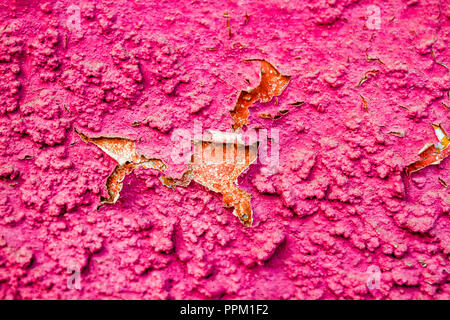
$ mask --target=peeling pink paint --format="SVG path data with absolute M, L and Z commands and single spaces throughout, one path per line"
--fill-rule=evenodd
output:
M 402 173 L 406 165 L 416 160 L 417 150 L 434 138 L 430 122 L 450 128 L 449 72 L 450 2 L 434 0 L 402 1 L 239 1 L 235 2 L 61 1 L 12 1 L 0 1 L 0 260 L 0 299 L 109 299 L 113 298 L 148 299 L 449 299 L 450 194 L 441 181 L 449 182 L 450 160 L 414 173 L 409 182 Z M 222 204 L 221 196 L 197 184 L 172 190 L 160 183 L 157 171 L 138 168 L 126 178 L 118 203 L 97 209 L 99 196 L 106 197 L 105 182 L 116 163 L 99 149 L 81 142 L 73 131 L 74 126 L 90 136 L 120 136 L 139 141 L 136 152 L 166 161 L 168 176 L 180 176 L 186 166 L 171 162 L 171 133 L 176 127 L 192 130 L 194 119 L 202 122 L 203 128 L 227 131 L 234 122 L 230 115 L 240 91 L 257 86 L 259 79 L 258 69 L 247 59 L 264 59 L 292 78 L 282 95 L 268 103 L 256 103 L 248 121 L 255 126 L 280 129 L 280 168 L 277 174 L 264 176 L 261 165 L 255 163 L 239 178 L 239 185 L 252 196 L 253 228 L 245 228 Z M 79 289 L 67 284 L 74 270 L 80 270 Z M 257 114 L 275 115 L 280 110 L 290 110 L 278 120 L 268 119 Z M 368 9 L 373 4 L 380 8 L 380 20 Z M 361 96 L 366 102 L 367 112 L 361 106 Z

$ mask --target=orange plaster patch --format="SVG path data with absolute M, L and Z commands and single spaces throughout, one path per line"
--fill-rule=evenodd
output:
M 252 226 L 253 216 L 251 206 L 251 196 L 237 186 L 237 178 L 255 161 L 257 157 L 258 143 L 256 142 L 251 145 L 246 145 L 237 140 L 233 142 L 223 141 L 214 137 L 208 141 L 203 140 L 193 141 L 194 149 L 194 153 L 188 166 L 188 170 L 184 173 L 181 179 L 177 179 L 168 177 L 160 177 L 161 181 L 167 186 L 173 188 L 177 186 L 188 186 L 192 180 L 206 187 L 210 190 L 222 194 L 224 207 L 234 207 L 234 213 L 245 226 Z
M 260 84 L 255 88 L 248 91 L 244 90 L 240 92 L 237 102 L 234 108 L 230 113 L 234 121 L 232 128 L 236 131 L 249 123 L 248 118 L 250 114 L 249 109 L 253 104 L 259 100 L 262 102 L 268 102 L 275 96 L 279 96 L 288 84 L 290 80 L 291 76 L 282 75 L 273 65 L 264 60 L 246 60 L 249 61 L 260 61 L 261 65 L 260 76 Z
M 136 152 L 135 141 L 130 139 L 118 137 L 89 137 L 84 134 L 79 132 L 75 129 L 75 133 L 79 135 L 82 140 L 87 143 L 92 143 L 106 153 L 118 163 L 113 171 L 107 179 L 106 185 L 108 193 L 108 198 L 101 197 L 101 203 L 107 203 L 112 204 L 116 202 L 120 196 L 120 192 L 123 186 L 123 181 L 127 175 L 131 173 L 136 167 L 141 166 L 147 169 L 148 168 L 155 169 L 161 171 L 166 169 L 165 163 L 159 159 L 151 159 L 147 158 L 143 155 L 140 155 Z

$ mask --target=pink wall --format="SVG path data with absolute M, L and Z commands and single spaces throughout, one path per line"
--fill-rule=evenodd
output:
M 0 299 L 206 299 L 449 299 L 450 195 L 438 178 L 450 184 L 450 160 L 413 174 L 410 182 L 401 174 L 425 143 L 437 143 L 431 123 L 439 123 L 450 132 L 449 109 L 450 74 L 443 64 L 449 65 L 450 2 L 437 0 L 387 1 L 154 1 L 49 1 L 1 0 L 0 9 Z M 262 175 L 260 163 L 253 165 L 239 178 L 239 185 L 251 195 L 255 226 L 247 228 L 223 205 L 221 196 L 195 183 L 187 188 L 169 189 L 158 181 L 158 172 L 140 168 L 126 178 L 118 203 L 98 208 L 100 195 L 106 196 L 105 182 L 116 163 L 92 144 L 84 144 L 73 131 L 74 127 L 91 136 L 112 135 L 140 140 L 137 148 L 146 156 L 164 159 L 169 167 L 167 174 L 178 176 L 185 167 L 171 162 L 171 135 L 177 127 L 192 130 L 195 119 L 206 128 L 228 131 L 233 121 L 229 114 L 240 90 L 257 86 L 259 65 L 244 59 L 265 59 L 292 79 L 278 100 L 254 106 L 249 120 L 252 126 L 280 129 L 280 169 L 276 175 Z M 282 108 L 291 112 L 276 121 L 257 117 L 262 112 L 275 113 Z M 367 103 L 367 111 L 363 109 L 362 96 Z M 291 103 L 305 101 L 300 107 Z

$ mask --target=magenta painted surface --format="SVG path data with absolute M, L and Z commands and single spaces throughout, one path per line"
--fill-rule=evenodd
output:
M 414 174 L 409 186 L 400 173 L 426 142 L 436 142 L 430 122 L 440 123 L 450 132 L 449 102 L 450 78 L 447 69 L 434 61 L 449 65 L 450 9 L 449 1 L 235 1 L 231 2 L 159 1 L 48 2 L 13 0 L 0 3 L 0 299 L 58 298 L 63 299 L 220 299 L 449 299 L 450 194 L 437 178 L 449 181 L 450 160 Z M 229 114 L 240 90 L 258 85 L 258 64 L 242 61 L 253 58 L 265 59 L 293 79 L 278 100 L 252 109 L 251 124 L 280 129 L 280 173 L 270 176 L 261 175 L 258 163 L 240 177 L 240 185 L 253 196 L 254 228 L 246 228 L 222 204 L 220 196 L 196 184 L 173 191 L 160 183 L 156 171 L 139 169 L 127 178 L 118 203 L 95 210 L 105 192 L 104 181 L 116 164 L 93 145 L 84 144 L 73 132 L 74 125 L 88 135 L 117 135 L 141 140 L 139 148 L 147 156 L 163 158 L 169 165 L 168 174 L 182 173 L 183 167 L 170 162 L 171 134 L 175 128 L 192 129 L 194 119 L 203 122 L 203 128 L 229 130 L 232 120 Z M 381 28 L 367 28 L 367 6 L 374 4 L 380 8 Z M 80 30 L 65 27 L 71 13 L 66 11 L 71 3 L 80 7 Z M 275 111 L 282 107 L 291 111 L 276 121 L 258 118 L 257 113 Z M 375 288 L 368 289 L 371 266 L 380 267 L 380 281 Z M 71 270 L 80 269 L 80 289 L 67 287 Z M 380 70 L 358 87 L 365 71 Z M 363 110 L 360 94 L 368 101 L 368 113 Z M 224 14 L 228 13 L 232 34 L 231 39 Z M 289 105 L 297 101 L 306 101 L 302 106 Z M 403 138 L 388 132 L 405 132 Z M 139 120 L 142 126 L 130 125 Z

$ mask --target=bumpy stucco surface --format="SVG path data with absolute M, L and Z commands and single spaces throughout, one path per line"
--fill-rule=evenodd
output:
M 426 142 L 437 142 L 430 123 L 439 123 L 450 132 L 449 106 L 450 74 L 443 64 L 449 65 L 450 2 L 437 0 L 383 1 L 324 0 L 316 1 L 133 1 L 69 1 L 47 2 L 19 0 L 0 1 L 0 299 L 62 298 L 215 299 L 449 299 L 450 195 L 438 178 L 450 184 L 450 159 L 414 174 L 409 182 L 401 172 Z M 115 162 L 95 146 L 83 143 L 73 131 L 74 127 L 92 136 L 115 135 L 139 140 L 139 147 L 146 155 L 164 159 L 169 167 L 166 174 L 177 175 L 185 168 L 171 163 L 171 134 L 177 127 L 191 130 L 196 119 L 206 128 L 228 130 L 233 122 L 229 114 L 240 90 L 258 85 L 258 64 L 243 61 L 247 59 L 265 59 L 292 79 L 280 98 L 252 109 L 250 124 L 280 130 L 280 171 L 274 175 L 261 174 L 261 165 L 253 164 L 238 182 L 252 197 L 254 227 L 244 227 L 222 203 L 221 196 L 197 184 L 173 190 L 160 184 L 157 171 L 140 168 L 127 177 L 118 203 L 97 208 L 100 196 L 106 196 L 105 181 Z M 380 8 L 380 28 L 367 27 L 368 6 L 375 4 Z M 80 29 L 65 27 L 73 12 L 66 10 L 72 3 L 80 8 Z M 277 120 L 263 119 L 256 114 L 289 108 L 290 112 Z M 368 290 L 369 270 L 380 269 L 380 282 Z M 70 272 L 80 269 L 80 289 L 70 287 Z M 362 96 L 367 102 L 367 111 L 363 109 Z M 368 70 L 367 80 L 357 86 Z

